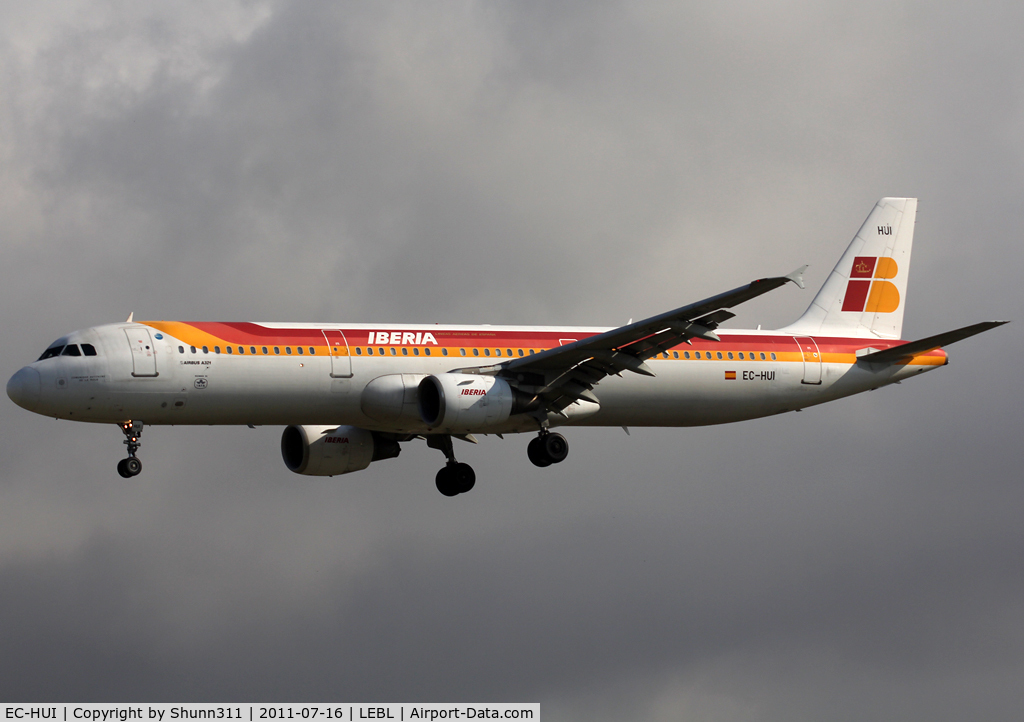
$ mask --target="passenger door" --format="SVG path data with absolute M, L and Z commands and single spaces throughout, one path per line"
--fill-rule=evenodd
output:
M 802 383 L 806 384 L 817 385 L 822 383 L 821 376 L 821 355 L 818 347 L 813 338 L 807 337 L 795 337 L 794 339 L 798 345 L 801 351 L 803 359 L 804 371 Z
M 331 359 L 331 378 L 348 378 L 353 376 L 352 370 L 350 350 L 344 333 L 337 329 L 324 329 L 322 332 L 327 342 Z
M 132 375 L 136 377 L 154 377 L 158 375 L 155 352 L 149 329 L 143 326 L 138 326 L 123 329 L 126 335 L 131 350 L 133 362 L 133 370 Z

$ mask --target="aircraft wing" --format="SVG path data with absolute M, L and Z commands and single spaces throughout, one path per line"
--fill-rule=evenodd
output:
M 707 299 L 578 341 L 529 356 L 490 366 L 459 369 L 463 372 L 489 374 L 502 376 L 524 393 L 537 397 L 545 409 L 563 415 L 562 410 L 577 400 L 599 403 L 592 391 L 593 387 L 606 376 L 628 371 L 651 376 L 655 375 L 643 361 L 692 338 L 719 340 L 714 330 L 721 323 L 735 315 L 727 309 L 792 282 L 804 289 L 802 273 L 808 267 L 804 266 L 785 276 L 760 279 L 743 286 Z
M 894 364 L 912 357 L 970 337 L 1004 324 L 1009 321 L 987 321 L 965 327 L 879 351 L 859 356 L 858 361 L 862 362 L 886 364 Z

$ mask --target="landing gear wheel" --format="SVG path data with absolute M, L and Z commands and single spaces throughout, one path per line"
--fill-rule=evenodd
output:
M 471 490 L 475 486 L 476 476 L 471 466 L 457 461 L 452 448 L 451 436 L 446 434 L 428 435 L 426 440 L 429 447 L 438 449 L 445 454 L 447 461 L 446 465 L 438 471 L 435 480 L 438 491 L 445 496 L 451 497 Z
M 568 452 L 568 446 L 567 441 L 561 434 L 555 433 L 551 433 L 540 437 L 546 457 L 553 463 L 560 463 L 566 459 Z
M 447 497 L 453 497 L 460 493 L 460 490 L 453 470 L 454 464 L 441 468 L 437 473 L 435 481 L 438 491 L 443 495 Z
M 137 475 L 141 472 L 142 466 L 141 461 L 136 457 L 136 453 L 141 445 L 139 441 L 144 426 L 141 421 L 129 421 L 118 424 L 126 438 L 123 443 L 127 446 L 128 457 L 117 463 L 117 472 L 124 478 L 129 478 Z
M 454 481 L 459 493 L 465 493 L 471 490 L 475 485 L 476 478 L 474 470 L 468 464 L 462 463 L 456 463 L 451 469 Z
M 529 442 L 527 451 L 530 461 L 535 465 L 542 468 L 551 465 L 552 461 L 548 458 L 544 450 L 542 437 L 536 437 Z

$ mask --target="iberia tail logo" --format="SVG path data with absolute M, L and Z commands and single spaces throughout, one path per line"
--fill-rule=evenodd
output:
M 887 280 L 895 277 L 898 271 L 898 266 L 894 259 L 886 257 L 855 257 L 852 265 L 851 272 L 842 307 L 843 312 L 891 313 L 899 307 L 900 295 L 896 286 Z

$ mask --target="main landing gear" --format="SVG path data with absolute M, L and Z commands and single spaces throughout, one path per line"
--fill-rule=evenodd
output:
M 567 441 L 561 434 L 549 432 L 545 429 L 528 444 L 528 457 L 533 464 L 539 467 L 546 467 L 552 464 L 564 461 L 568 453 L 568 446 Z
M 446 465 L 437 472 L 436 479 L 436 486 L 439 492 L 445 496 L 450 497 L 470 491 L 475 485 L 476 478 L 475 473 L 470 465 L 458 462 L 455 458 L 450 435 L 432 435 L 427 437 L 427 443 L 429 447 L 439 449 L 445 454 L 447 461 Z
M 129 421 L 119 425 L 127 439 L 123 442 L 127 447 L 128 457 L 118 462 L 117 467 L 118 473 L 124 478 L 134 477 L 140 473 L 142 468 L 141 460 L 136 457 L 136 453 L 140 446 L 139 438 L 143 430 L 143 422 L 138 422 Z

